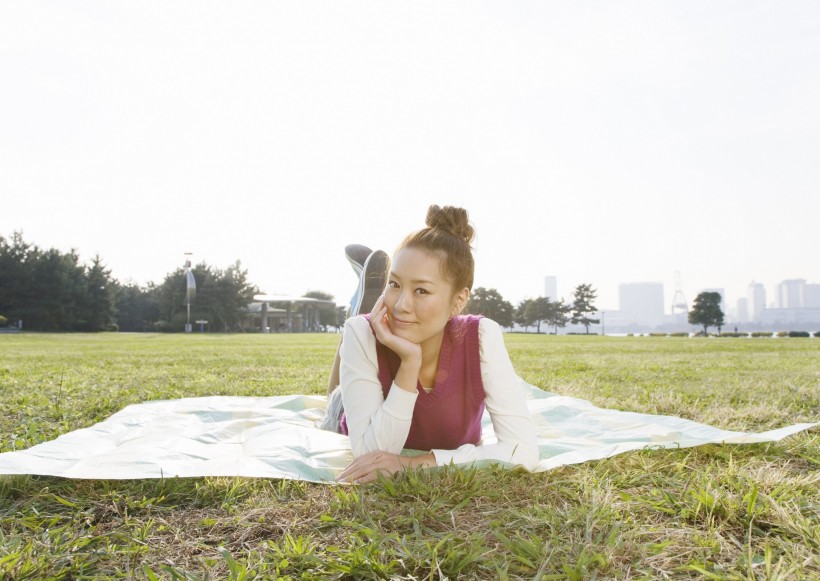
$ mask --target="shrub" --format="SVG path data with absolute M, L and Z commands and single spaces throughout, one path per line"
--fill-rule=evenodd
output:
M 789 337 L 810 337 L 811 335 L 812 334 L 806 331 L 789 331 L 788 334 Z
M 820 337 L 820 331 L 818 331 L 814 333 L 814 337 Z
M 666 337 L 667 335 L 667 333 L 659 332 L 653 332 L 649 333 L 650 338 L 651 337 Z
M 687 332 L 682 332 L 678 331 L 680 332 L 675 332 L 669 333 L 669 335 L 667 336 L 674 337 L 689 337 L 690 334 Z
M 784 337 L 788 336 L 788 332 L 784 331 L 780 331 L 774 334 L 777 337 Z
M 0 327 L 6 327 L 8 324 L 8 320 L 6 316 L 0 315 Z
M 751 333 L 751 337 L 772 337 L 773 333 L 771 332 L 756 331 Z

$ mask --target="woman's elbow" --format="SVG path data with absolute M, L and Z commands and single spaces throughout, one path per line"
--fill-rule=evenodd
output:
M 520 466 L 531 472 L 536 471 L 540 465 L 540 456 L 537 446 L 527 446 L 522 444 L 518 444 L 513 452 L 512 461 L 516 466 Z

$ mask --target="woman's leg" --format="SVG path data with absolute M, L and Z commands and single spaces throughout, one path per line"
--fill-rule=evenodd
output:
M 361 264 L 361 269 L 356 268 L 365 248 L 359 245 L 349 245 L 346 249 L 346 255 L 355 271 L 359 270 L 359 282 L 348 312 L 348 317 L 369 313 L 379 296 L 383 293 L 386 283 L 386 276 L 389 258 L 384 251 L 378 250 L 371 252 Z M 340 384 L 340 342 L 337 348 L 328 384 L 328 395 Z
M 340 355 L 341 339 L 337 348 L 334 361 L 329 379 L 328 390 L 328 396 L 340 383 Z

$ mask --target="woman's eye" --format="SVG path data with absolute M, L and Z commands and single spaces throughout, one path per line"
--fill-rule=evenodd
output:
M 397 288 L 399 284 L 394 281 L 389 281 L 388 283 L 388 287 L 391 288 Z
M 422 288 L 417 288 L 416 291 L 419 294 L 429 294 L 427 290 Z

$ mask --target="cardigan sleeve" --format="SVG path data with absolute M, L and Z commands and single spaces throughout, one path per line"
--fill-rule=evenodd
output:
M 393 385 L 385 399 L 378 376 L 378 364 L 375 339 L 367 319 L 361 315 L 346 320 L 340 354 L 340 377 L 343 405 L 351 447 L 354 456 L 359 456 L 368 452 L 379 450 L 399 454 L 403 448 L 410 430 L 414 407 L 418 394 L 409 392 Z
M 479 324 L 481 374 L 485 392 L 485 405 L 491 419 L 498 443 L 476 446 L 468 443 L 455 450 L 433 450 L 437 465 L 453 463 L 466 463 L 481 460 L 496 460 L 522 466 L 531 471 L 539 465 L 539 453 L 535 429 L 526 402 L 523 380 L 516 374 L 506 348 L 500 326 L 490 319 L 482 318 Z

